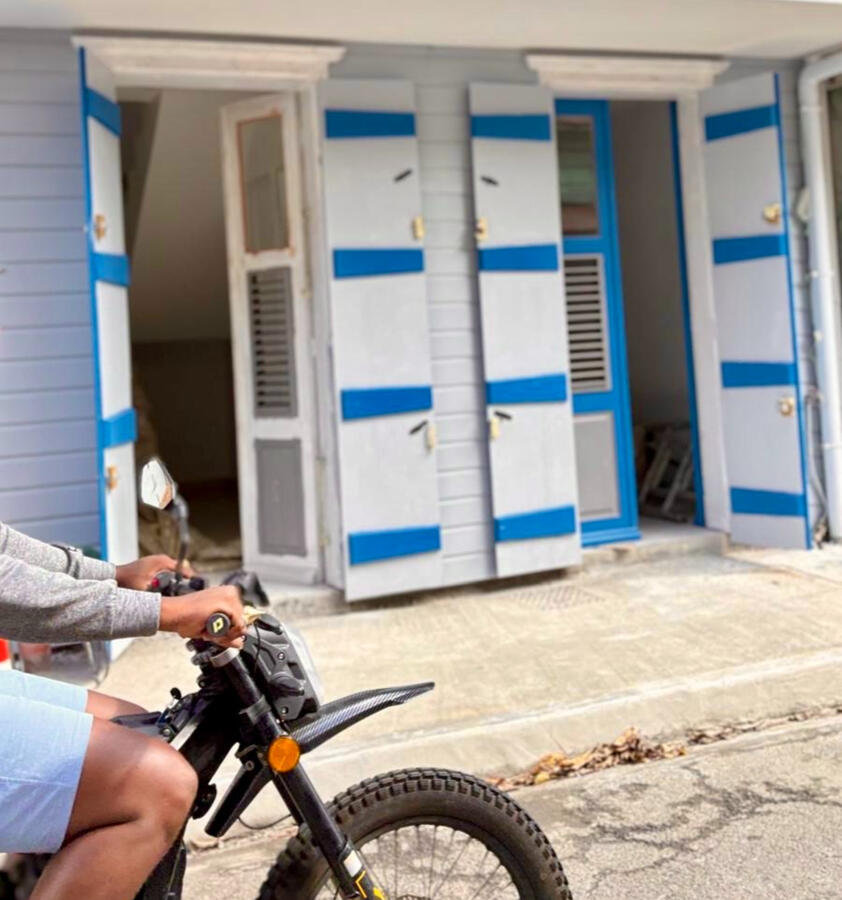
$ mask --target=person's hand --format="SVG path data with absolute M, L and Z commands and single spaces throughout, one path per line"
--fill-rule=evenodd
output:
M 176 561 L 165 554 L 159 554 L 145 557 L 130 563 L 116 567 L 116 579 L 119 586 L 125 588 L 144 591 L 148 590 L 153 580 L 158 573 L 165 571 L 174 572 L 176 568 Z M 189 577 L 195 573 L 186 561 L 183 567 L 183 574 Z
M 199 638 L 226 646 L 240 647 L 246 626 L 239 588 L 232 586 L 220 586 L 178 597 L 162 597 L 159 630 L 174 632 L 185 638 Z M 217 638 L 207 633 L 205 626 L 208 618 L 215 613 L 225 613 L 233 623 L 228 636 Z

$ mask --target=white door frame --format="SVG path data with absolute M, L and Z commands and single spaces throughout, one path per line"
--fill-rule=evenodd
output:
M 564 96 L 608 99 L 669 100 L 677 102 L 680 165 L 690 317 L 696 389 L 696 410 L 704 485 L 704 511 L 706 527 L 726 531 L 730 530 L 730 505 L 726 471 L 722 414 L 720 366 L 713 287 L 713 266 L 711 236 L 709 232 L 703 158 L 704 136 L 700 117 L 699 96 L 729 64 L 723 60 L 594 56 L 568 54 L 528 54 L 525 61 L 538 75 L 540 81 Z
M 302 203 L 309 257 L 311 300 L 308 320 L 298 325 L 309 334 L 317 421 L 313 423 L 316 452 L 316 517 L 321 566 L 308 576 L 314 580 L 341 578 L 341 543 L 328 537 L 341 534 L 334 423 L 335 419 L 329 355 L 329 271 L 325 240 L 322 180 L 319 165 L 320 134 L 317 83 L 328 77 L 329 66 L 344 57 L 344 46 L 272 42 L 224 41 L 76 34 L 72 39 L 74 46 L 87 48 L 111 70 L 118 87 L 181 88 L 216 90 L 247 90 L 271 93 L 294 92 L 299 120 L 300 159 L 303 184 Z M 256 497 L 252 518 L 257 519 Z M 240 465 L 241 478 L 247 467 Z M 248 465 L 254 470 L 250 455 Z

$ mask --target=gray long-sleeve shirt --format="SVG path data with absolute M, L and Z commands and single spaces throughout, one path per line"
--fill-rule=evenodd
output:
M 110 563 L 86 557 L 79 551 L 49 545 L 27 537 L 0 522 L 0 636 L 14 640 L 41 642 L 101 640 L 152 634 L 158 629 L 161 597 L 157 594 L 118 588 L 115 579 L 115 567 Z

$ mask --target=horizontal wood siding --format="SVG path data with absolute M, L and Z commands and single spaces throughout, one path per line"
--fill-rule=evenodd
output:
M 471 81 L 529 82 L 535 79 L 516 52 L 351 47 L 342 62 L 332 70 L 332 77 L 388 77 L 409 79 L 416 84 L 417 115 L 416 122 L 421 167 L 423 211 L 426 226 L 425 251 L 433 369 L 434 401 L 439 440 L 437 458 L 445 584 L 453 584 L 495 577 L 487 436 L 475 257 L 469 135 L 468 86 Z
M 41 539 L 93 546 L 99 542 L 96 436 L 91 318 L 84 231 L 84 204 L 77 61 L 68 37 L 0 31 L 0 520 Z

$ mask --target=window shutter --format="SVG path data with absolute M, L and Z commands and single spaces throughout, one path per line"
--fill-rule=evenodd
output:
M 252 342 L 254 414 L 260 417 L 293 417 L 297 415 L 297 398 L 295 370 L 293 306 L 292 301 L 292 277 L 289 267 L 278 267 L 249 273 L 247 277 Z
M 572 393 L 603 391 L 610 389 L 610 383 L 604 270 L 600 255 L 565 256 L 564 271 Z

